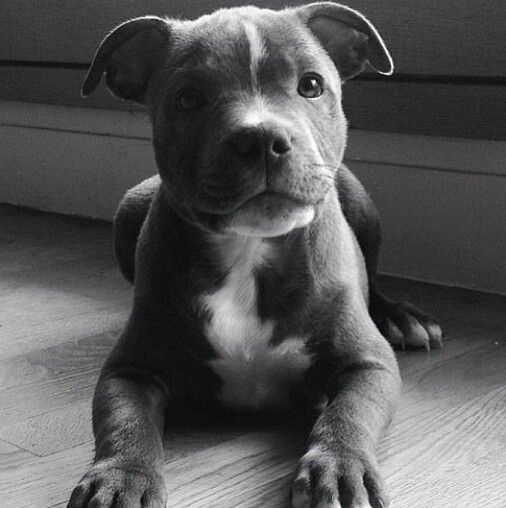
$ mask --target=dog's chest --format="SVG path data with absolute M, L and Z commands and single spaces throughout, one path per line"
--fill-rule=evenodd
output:
M 287 337 L 278 345 L 271 345 L 275 324 L 273 320 L 260 320 L 257 310 L 257 287 L 254 270 L 264 262 L 268 253 L 262 245 L 255 245 L 242 256 L 235 256 L 223 285 L 213 292 L 202 297 L 202 303 L 211 316 L 205 330 L 206 336 L 216 353 L 216 357 L 209 361 L 210 366 L 221 379 L 223 383 L 219 397 L 228 406 L 260 408 L 265 407 L 275 408 L 286 407 L 289 403 L 290 390 L 294 383 L 301 380 L 304 372 L 310 365 L 311 359 L 306 351 L 304 337 Z

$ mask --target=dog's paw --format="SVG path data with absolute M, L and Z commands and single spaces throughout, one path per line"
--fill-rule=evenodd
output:
M 380 331 L 394 347 L 398 347 L 402 349 L 409 348 L 423 348 L 428 351 L 441 348 L 443 335 L 441 327 L 422 311 L 412 304 L 405 302 L 393 302 L 380 295 L 375 295 L 371 303 L 371 315 L 373 319 Z
M 388 504 L 388 498 L 374 458 L 366 459 L 353 455 L 340 456 L 321 446 L 314 446 L 300 459 L 292 490 L 292 508 L 386 508 Z
M 118 465 L 107 461 L 94 464 L 81 480 L 72 493 L 67 508 L 117 508 L 121 507 L 138 508 L 166 508 L 166 493 L 165 486 L 162 476 L 155 471 L 136 466 Z

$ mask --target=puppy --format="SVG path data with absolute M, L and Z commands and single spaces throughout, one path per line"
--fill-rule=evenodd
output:
M 117 96 L 145 105 L 153 125 L 153 142 L 159 173 L 127 193 L 115 218 L 115 245 L 120 266 L 127 279 L 136 283 L 133 309 L 124 331 L 102 369 L 94 397 L 92 416 L 97 449 L 94 463 L 73 492 L 68 507 L 161 507 L 171 503 L 164 486 L 162 432 L 171 421 L 165 410 L 169 402 L 218 404 L 243 410 L 280 410 L 328 399 L 310 432 L 308 452 L 299 461 L 292 489 L 292 507 L 370 506 L 383 507 L 389 504 L 375 455 L 375 447 L 390 417 L 400 390 L 400 376 L 389 341 L 428 348 L 441 345 L 441 329 L 412 305 L 392 303 L 377 292 L 375 278 L 380 235 L 377 213 L 363 187 L 342 164 L 348 128 L 341 106 L 341 84 L 363 70 L 367 62 L 380 73 L 391 74 L 392 60 L 378 32 L 363 15 L 339 4 L 324 2 L 278 11 L 249 7 L 221 10 L 193 21 L 144 17 L 128 21 L 109 33 L 98 50 L 83 87 L 83 96 L 93 92 L 105 71 L 109 89 Z

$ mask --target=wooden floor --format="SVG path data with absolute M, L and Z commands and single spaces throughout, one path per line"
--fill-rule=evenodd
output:
M 112 253 L 109 225 L 37 213 L 0 206 L 0 507 L 62 507 L 92 457 L 90 400 L 99 369 L 128 315 L 132 290 L 119 274 Z M 380 448 L 381 463 L 391 494 L 393 508 L 429 508 L 506 507 L 506 298 L 474 292 L 386 278 L 382 281 L 391 296 L 408 297 L 434 314 L 442 325 L 447 339 L 441 352 L 403 352 L 398 355 L 404 379 L 404 392 L 394 421 Z M 182 424 L 167 435 L 167 476 L 171 507 L 287 507 L 290 482 L 296 459 L 303 452 L 305 435 L 299 424 L 288 417 L 275 422 L 253 421 L 209 422 L 189 428 Z

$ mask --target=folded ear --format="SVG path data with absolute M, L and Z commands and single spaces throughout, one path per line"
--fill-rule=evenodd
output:
M 316 2 L 297 9 L 299 15 L 323 46 L 334 62 L 340 74 L 341 78 L 346 79 L 352 78 L 363 70 L 367 62 L 379 73 L 389 75 L 393 73 L 393 64 L 392 59 L 381 37 L 374 26 L 360 13 L 352 9 L 342 5 L 330 2 Z
M 170 26 L 167 21 L 155 16 L 148 16 L 130 20 L 120 25 L 107 35 L 98 48 L 82 88 L 82 96 L 88 96 L 96 89 L 104 72 L 106 73 L 106 80 L 108 88 L 118 97 L 144 104 L 145 95 L 150 77 L 163 58 L 163 54 L 167 49 L 170 36 Z

